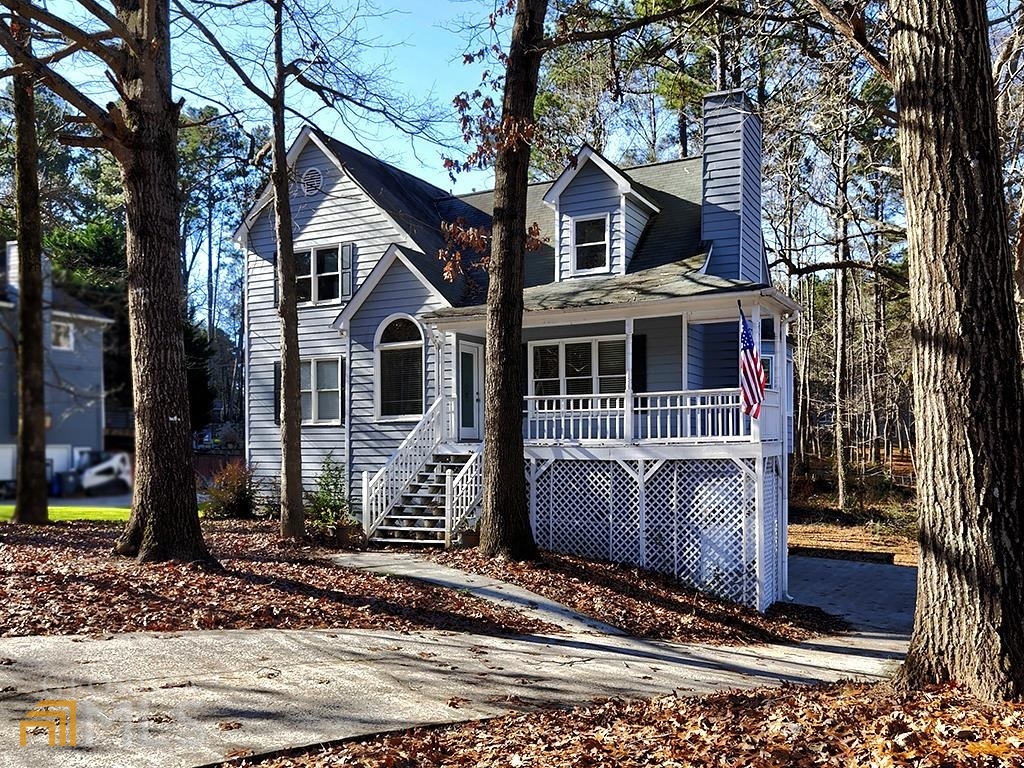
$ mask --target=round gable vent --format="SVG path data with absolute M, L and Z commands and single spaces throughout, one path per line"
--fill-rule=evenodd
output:
M 323 182 L 323 176 L 320 170 L 316 168 L 309 168 L 301 177 L 303 195 L 309 196 L 317 193 L 321 190 Z

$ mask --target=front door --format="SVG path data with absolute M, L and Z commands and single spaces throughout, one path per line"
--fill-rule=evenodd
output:
M 458 348 L 458 419 L 460 440 L 478 441 L 482 440 L 483 366 L 483 349 L 481 345 L 470 342 L 460 341 Z

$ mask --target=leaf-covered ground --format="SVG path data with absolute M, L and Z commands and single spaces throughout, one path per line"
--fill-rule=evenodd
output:
M 431 555 L 440 563 L 513 583 L 570 607 L 575 611 L 621 628 L 634 636 L 679 642 L 722 644 L 740 644 L 802 641 L 816 635 L 838 633 L 848 628 L 842 621 L 816 608 L 792 604 L 775 604 L 765 615 L 739 605 L 715 599 L 681 585 L 669 577 L 636 568 L 543 551 L 540 561 L 516 563 L 481 558 L 475 550 L 454 550 Z
M 203 524 L 206 542 L 225 570 L 213 571 L 188 564 L 143 564 L 109 555 L 121 526 L 92 523 L 60 523 L 42 527 L 0 525 L 0 636 L 75 634 L 212 629 L 304 628 L 349 628 L 401 630 L 436 629 L 493 634 L 559 631 L 554 627 L 528 618 L 519 613 L 448 589 L 342 568 L 326 560 L 327 550 L 281 543 L 273 524 L 265 522 L 208 522 Z
M 916 566 L 918 561 L 918 546 L 916 541 L 894 532 L 889 528 L 870 523 L 862 523 L 851 525 L 830 522 L 796 523 L 791 522 L 788 529 L 788 538 L 791 555 L 823 556 L 832 558 L 890 562 L 902 566 Z
M 909 768 L 1018 768 L 1024 764 L 1024 704 L 983 704 L 952 687 L 910 694 L 898 693 L 883 684 L 839 684 L 816 687 L 786 686 L 782 688 L 724 693 L 697 698 L 668 697 L 652 701 L 614 701 L 575 710 L 513 715 L 439 729 L 420 729 L 259 762 L 261 768 L 325 768 L 329 766 L 388 766 L 392 768 L 432 768 L 449 767 L 630 768 L 657 766 L 672 768 L 776 767 L 879 768 L 902 766 Z

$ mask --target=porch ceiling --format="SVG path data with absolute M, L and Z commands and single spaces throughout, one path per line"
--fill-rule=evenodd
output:
M 700 303 L 717 298 L 729 298 L 741 293 L 758 293 L 769 296 L 777 301 L 781 310 L 795 312 L 798 307 L 768 285 L 730 279 L 704 274 L 699 271 L 707 256 L 701 255 L 685 260 L 629 274 L 579 278 L 524 289 L 524 325 L 531 325 L 531 315 L 538 320 L 542 317 L 549 319 L 560 314 L 614 309 L 622 312 L 622 316 L 634 315 L 648 308 L 653 310 L 686 300 L 700 299 Z M 487 308 L 482 305 L 447 308 L 424 315 L 423 321 L 443 327 L 483 322 Z

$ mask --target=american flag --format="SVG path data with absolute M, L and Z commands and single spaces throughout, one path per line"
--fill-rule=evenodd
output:
M 765 390 L 767 383 L 767 378 L 755 344 L 750 324 L 748 323 L 740 305 L 740 347 L 739 360 L 741 399 L 742 411 L 755 419 L 759 418 Z

